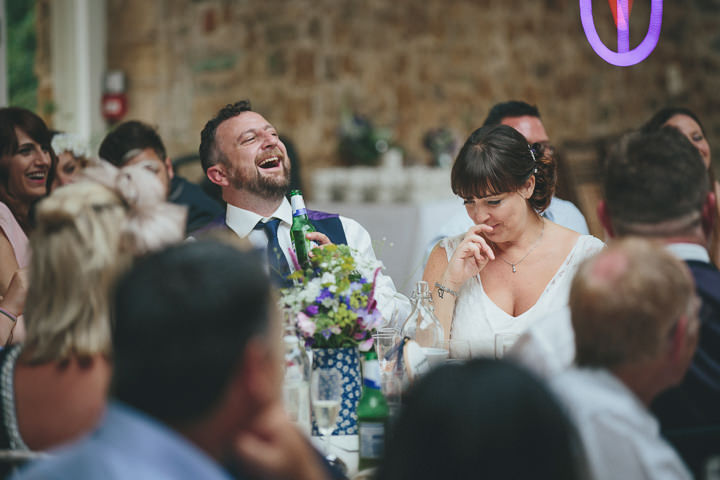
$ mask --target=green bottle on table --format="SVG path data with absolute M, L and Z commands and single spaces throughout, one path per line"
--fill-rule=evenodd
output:
M 375 467 L 381 459 L 384 447 L 385 433 L 389 416 L 389 409 L 381 389 L 380 378 L 380 369 L 377 354 L 372 351 L 366 354 L 364 370 L 364 384 L 361 397 L 357 407 L 357 412 L 359 431 L 359 470 Z
M 302 194 L 300 190 L 292 190 L 290 193 L 290 198 L 293 217 L 292 225 L 290 231 L 292 243 L 300 266 L 304 269 L 309 267 L 309 253 L 313 246 L 313 242 L 307 239 L 305 235 L 310 232 L 315 232 L 316 230 L 308 218 L 307 212 Z

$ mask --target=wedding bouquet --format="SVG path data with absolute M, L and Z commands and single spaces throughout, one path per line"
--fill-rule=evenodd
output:
M 294 281 L 294 286 L 281 290 L 281 303 L 289 312 L 303 338 L 307 347 L 318 348 L 341 348 L 358 346 L 360 351 L 367 351 L 372 347 L 373 340 L 370 332 L 381 324 L 382 320 L 375 298 L 375 283 L 382 266 L 379 261 L 366 259 L 346 245 L 336 245 L 332 244 L 312 250 L 313 255 L 310 259 L 310 267 L 304 270 L 296 264 L 296 270 L 288 278 Z

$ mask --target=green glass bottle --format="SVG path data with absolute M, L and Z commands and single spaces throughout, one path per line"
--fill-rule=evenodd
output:
M 309 219 L 302 194 L 300 190 L 291 190 L 290 196 L 293 218 L 292 226 L 290 231 L 292 243 L 299 263 L 302 268 L 307 268 L 309 265 L 309 252 L 314 246 L 312 242 L 305 237 L 307 233 L 316 231 Z
M 374 467 L 380 462 L 384 447 L 385 433 L 389 416 L 389 408 L 381 390 L 380 379 L 380 368 L 376 353 L 371 351 L 366 354 L 364 370 L 364 384 L 361 397 L 358 403 L 357 412 L 359 431 L 359 470 Z

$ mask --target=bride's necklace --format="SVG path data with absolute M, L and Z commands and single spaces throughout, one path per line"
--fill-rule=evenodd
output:
M 510 262 L 506 260 L 500 256 L 499 257 L 502 261 L 512 267 L 512 274 L 516 273 L 518 265 L 527 258 L 532 251 L 538 246 L 543 236 L 545 224 L 544 219 L 542 222 L 542 228 L 540 234 L 536 240 L 527 252 L 521 259 L 514 263 Z

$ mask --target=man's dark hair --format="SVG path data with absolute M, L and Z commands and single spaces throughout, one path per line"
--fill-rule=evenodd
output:
M 199 149 L 199 155 L 203 169 L 207 173 L 208 168 L 220 162 L 225 162 L 225 157 L 218 147 L 215 141 L 216 130 L 220 124 L 229 119 L 248 111 L 253 111 L 249 100 L 242 100 L 232 104 L 228 104 L 219 111 L 216 116 L 208 121 L 201 132 L 201 141 Z
M 610 217 L 617 234 L 645 233 L 649 235 L 667 235 L 680 233 L 700 224 L 703 205 L 709 190 L 708 174 L 699 152 L 682 133 L 670 126 L 650 133 L 634 132 L 625 135 L 611 148 L 607 156 L 604 186 L 604 195 Z
M 509 101 L 500 103 L 494 105 L 489 112 L 482 126 L 497 125 L 501 123 L 503 119 L 525 116 L 540 118 L 540 113 L 536 107 L 522 101 Z
M 584 470 L 584 460 L 575 428 L 560 404 L 546 385 L 529 372 L 513 363 L 486 359 L 474 359 L 466 363 L 443 365 L 433 370 L 413 384 L 403 396 L 403 407 L 388 438 L 384 459 L 379 467 L 377 480 L 457 478 L 474 478 L 480 470 L 488 478 L 578 479 Z
M 158 157 L 161 162 L 164 162 L 167 156 L 165 147 L 160 137 L 155 128 L 142 122 L 133 120 L 121 123 L 109 132 L 101 143 L 99 150 L 99 157 L 119 167 L 123 165 L 145 149 L 152 149 Z
M 119 282 L 115 291 L 115 329 L 113 337 L 114 365 L 113 389 L 116 398 L 170 425 L 179 426 L 190 424 L 211 412 L 222 396 L 238 366 L 246 345 L 251 338 L 265 332 L 269 324 L 271 290 L 267 276 L 256 252 L 239 250 L 223 243 L 210 240 L 185 243 L 142 258 Z

